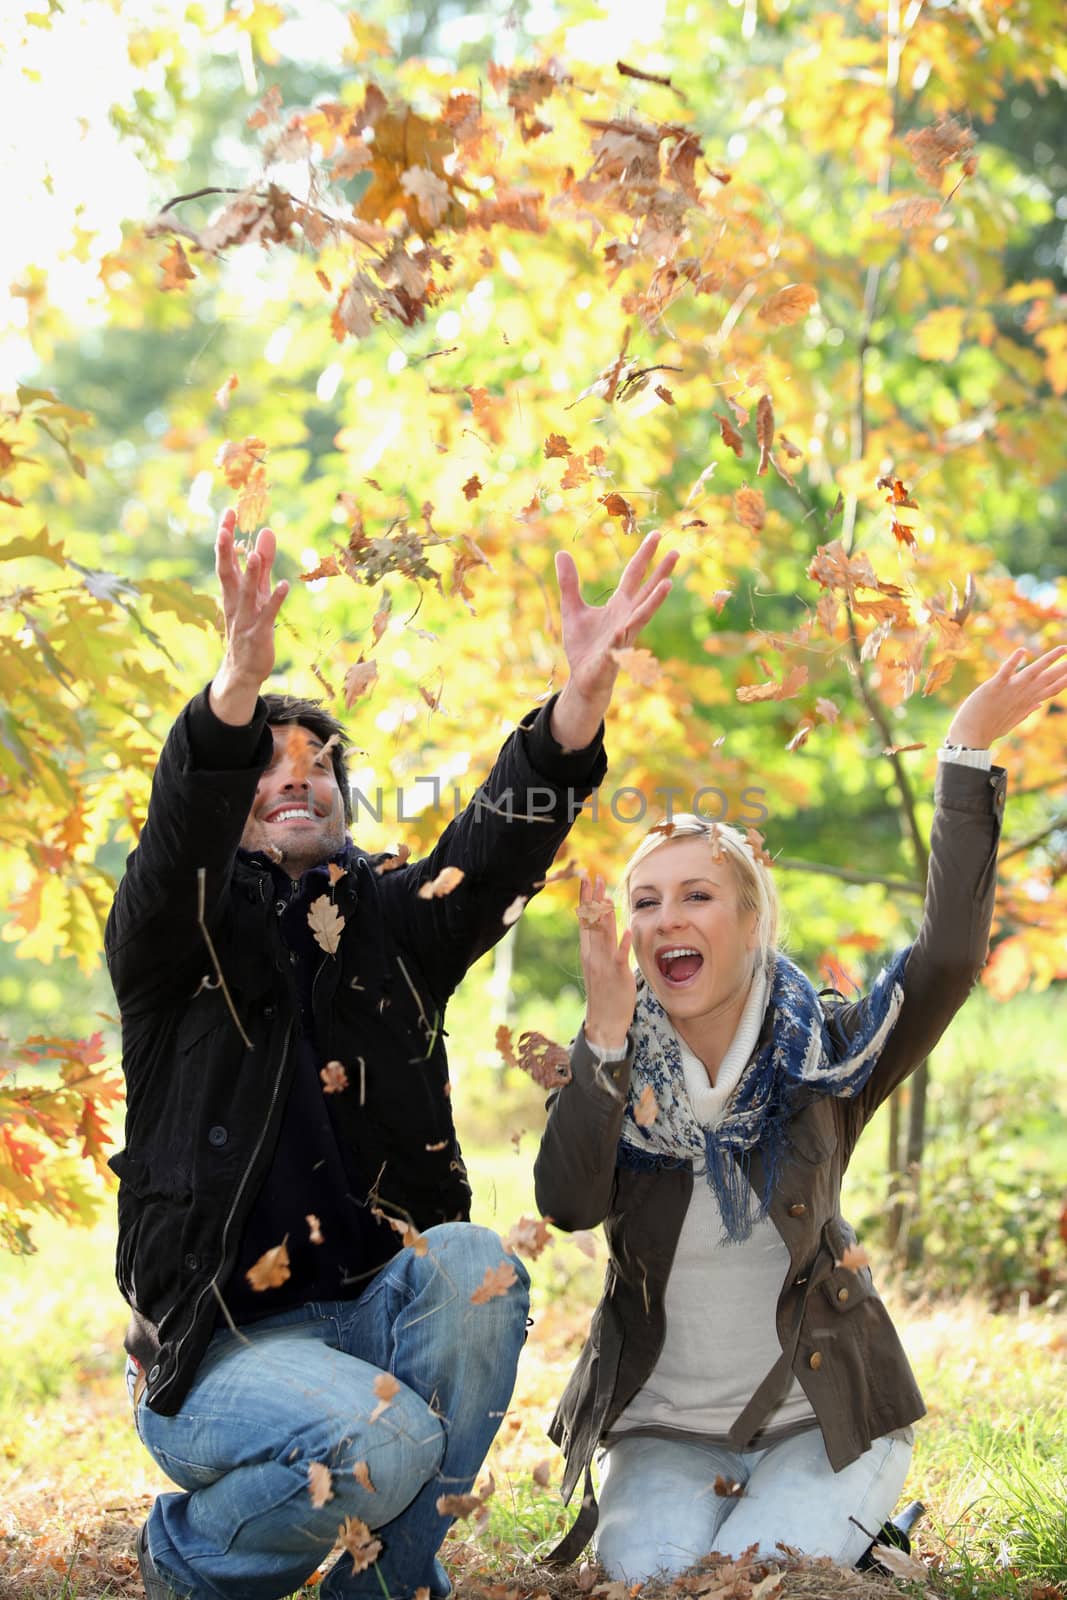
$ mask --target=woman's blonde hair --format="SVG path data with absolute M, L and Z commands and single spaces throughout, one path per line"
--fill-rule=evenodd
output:
M 779 904 L 775 883 L 767 866 L 745 835 L 731 825 L 708 821 L 692 813 L 681 813 L 649 830 L 625 864 L 621 890 L 625 898 L 625 921 L 630 922 L 630 885 L 635 868 L 655 851 L 680 839 L 701 838 L 708 840 L 712 861 L 726 860 L 734 877 L 740 912 L 755 912 L 759 962 L 764 965 L 776 946 L 779 923 Z

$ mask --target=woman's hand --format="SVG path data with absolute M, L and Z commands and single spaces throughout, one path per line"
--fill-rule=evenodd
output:
M 628 928 L 624 930 L 621 940 L 617 938 L 615 907 L 605 896 L 603 880 L 598 876 L 595 880 L 581 879 L 579 900 L 580 950 L 587 1000 L 584 1030 L 587 1041 L 607 1049 L 619 1048 L 625 1044 L 636 1002 L 636 978 L 629 964 L 631 934 Z
M 1022 665 L 1029 652 L 1021 648 L 1014 651 L 994 674 L 970 693 L 956 712 L 946 736 L 946 743 L 978 749 L 987 749 L 995 739 L 1011 731 L 1029 715 L 1067 687 L 1067 646 L 1057 646 L 1043 654 L 1027 666 Z

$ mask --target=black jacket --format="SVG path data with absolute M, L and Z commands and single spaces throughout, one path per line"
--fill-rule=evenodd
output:
M 106 957 L 121 1011 L 127 1099 L 126 1147 L 110 1161 L 120 1180 L 117 1280 L 134 1313 L 125 1344 L 146 1369 L 148 1404 L 165 1416 L 178 1411 L 217 1320 L 220 1288 L 233 1268 L 243 1228 L 271 1159 L 291 1078 L 299 999 L 273 901 L 268 863 L 237 848 L 259 779 L 273 747 L 261 702 L 250 730 L 224 730 L 211 713 L 205 690 L 182 711 L 162 750 L 145 825 L 115 898 L 106 929 Z M 550 703 L 528 717 L 507 740 L 487 781 L 427 857 L 381 875 L 361 850 L 332 892 L 345 924 L 336 956 L 324 955 L 313 985 L 318 1050 L 346 1065 L 350 1086 L 333 1099 L 335 1125 L 384 1211 L 407 1216 L 421 1229 L 469 1214 L 469 1189 L 452 1121 L 442 1023 L 445 1004 L 469 966 L 502 935 L 502 914 L 516 896 L 535 893 L 582 802 L 607 771 L 600 740 L 583 752 L 563 752 L 550 734 Z M 447 897 L 422 900 L 415 891 L 448 864 L 463 868 L 464 881 Z M 217 976 L 208 936 L 240 1023 L 237 1027 Z M 198 766 L 194 752 L 212 751 L 211 771 Z

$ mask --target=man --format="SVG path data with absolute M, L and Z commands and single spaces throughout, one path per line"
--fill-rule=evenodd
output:
M 466 970 L 504 932 L 503 913 L 517 896 L 534 894 L 580 806 L 607 769 L 600 739 L 616 670 L 611 648 L 630 643 L 667 594 L 673 554 L 649 572 L 657 538 L 646 539 L 603 608 L 584 604 L 570 556 L 556 557 L 569 682 L 510 736 L 482 790 L 421 862 L 372 859 L 347 838 L 348 789 L 338 725 L 314 703 L 259 694 L 274 665 L 274 625 L 288 585 L 271 586 L 275 537 L 263 529 L 242 570 L 227 512 L 215 546 L 228 643 L 215 680 L 182 711 L 161 752 L 146 822 L 108 918 L 106 953 L 122 1016 L 127 1101 L 126 1148 L 111 1161 L 120 1178 L 118 1280 L 131 1306 L 128 1378 L 141 1440 L 182 1492 L 159 1496 L 140 1535 L 139 1558 L 148 1600 L 273 1600 L 300 1587 L 341 1535 L 344 1551 L 321 1585 L 325 1600 L 448 1595 L 449 1580 L 436 1555 L 451 1519 L 438 1499 L 470 1489 L 508 1404 L 525 1327 L 528 1278 L 494 1233 L 469 1224 L 469 1189 L 452 1122 L 443 1036 L 444 1005 Z M 448 867 L 463 876 L 448 895 L 419 896 Z

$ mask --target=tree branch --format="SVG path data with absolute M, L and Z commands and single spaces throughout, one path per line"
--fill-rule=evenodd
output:
M 850 884 L 881 886 L 895 893 L 907 894 L 921 898 L 924 893 L 923 886 L 914 881 L 861 872 L 847 868 L 793 858 L 774 857 L 774 870 L 796 871 L 831 877 Z

